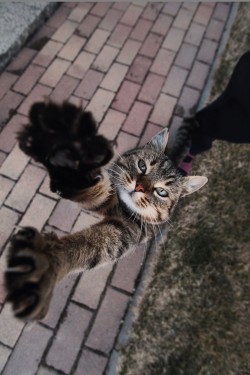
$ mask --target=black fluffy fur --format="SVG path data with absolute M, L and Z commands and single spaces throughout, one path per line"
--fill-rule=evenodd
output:
M 113 155 L 111 142 L 106 139 L 102 136 L 97 134 L 96 124 L 90 112 L 84 112 L 79 108 L 72 104 L 64 102 L 61 106 L 51 102 L 48 103 L 38 102 L 31 107 L 29 114 L 30 123 L 24 126 L 18 135 L 19 146 L 23 152 L 38 162 L 42 163 L 47 169 L 50 177 L 50 187 L 53 192 L 59 192 L 62 197 L 68 198 L 74 195 L 79 191 L 84 188 L 92 186 L 100 179 L 99 168 L 109 162 Z

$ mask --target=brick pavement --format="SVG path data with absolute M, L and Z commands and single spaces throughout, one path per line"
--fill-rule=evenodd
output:
M 138 144 L 143 144 L 163 127 L 172 123 L 172 133 L 176 130 L 183 116 L 194 111 L 207 78 L 227 20 L 230 13 L 230 3 L 111 3 L 71 3 L 62 4 L 46 23 L 22 49 L 0 76 L 0 145 L 0 244 L 2 249 L 0 261 L 0 372 L 4 375 L 50 375 L 55 374 L 98 375 L 104 374 L 118 334 L 145 262 L 146 252 L 141 248 L 117 264 L 81 275 L 70 275 L 57 286 L 48 318 L 41 323 L 30 326 L 14 319 L 5 300 L 2 277 L 4 266 L 7 242 L 15 225 L 34 225 L 39 229 L 54 230 L 60 234 L 81 229 L 99 220 L 69 201 L 61 200 L 49 191 L 45 170 L 21 153 L 16 144 L 15 135 L 21 124 L 27 121 L 27 114 L 31 103 L 48 95 L 59 101 L 67 98 L 74 103 L 82 102 L 84 107 L 93 112 L 100 125 L 100 132 L 117 141 L 117 151 L 121 152 Z

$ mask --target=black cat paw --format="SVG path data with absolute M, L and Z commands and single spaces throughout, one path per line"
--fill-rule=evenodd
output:
M 49 262 L 47 256 L 41 252 L 44 246 L 44 239 L 35 228 L 25 227 L 17 232 L 13 237 L 10 244 L 7 264 L 7 268 L 5 272 L 5 285 L 7 292 L 7 301 L 12 304 L 14 315 L 18 318 L 26 320 L 39 320 L 44 318 L 47 312 L 55 281 L 54 275 L 51 271 Z
M 100 168 L 109 162 L 113 155 L 111 142 L 104 137 L 97 134 L 96 124 L 90 112 L 85 112 L 76 106 L 66 102 L 61 105 L 53 103 L 39 103 L 34 104 L 31 108 L 29 115 L 30 123 L 21 130 L 18 135 L 19 146 L 25 153 L 44 165 L 47 169 L 49 173 L 51 182 L 51 189 L 53 192 L 60 191 L 62 195 L 70 195 L 84 188 L 92 186 L 98 182 L 98 176 L 100 176 Z

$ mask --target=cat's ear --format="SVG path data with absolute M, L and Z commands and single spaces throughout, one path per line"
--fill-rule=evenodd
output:
M 154 136 L 145 146 L 146 147 L 154 148 L 158 153 L 164 153 L 165 151 L 168 140 L 169 131 L 168 128 L 165 128 Z
M 207 182 L 208 181 L 207 177 L 203 176 L 189 176 L 183 178 L 184 180 L 183 188 L 182 192 L 181 197 L 183 197 L 192 193 L 198 190 L 204 186 Z

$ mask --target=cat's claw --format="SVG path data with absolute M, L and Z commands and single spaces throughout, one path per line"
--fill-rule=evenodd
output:
M 41 251 L 46 243 L 44 238 L 40 235 L 36 229 L 30 227 L 26 227 L 18 231 L 12 238 L 9 250 L 7 267 L 5 273 L 5 284 L 7 291 L 7 299 L 12 305 L 13 311 L 15 316 L 27 321 L 34 320 L 40 320 L 44 318 L 47 313 L 55 282 L 55 275 L 49 263 L 47 256 Z

